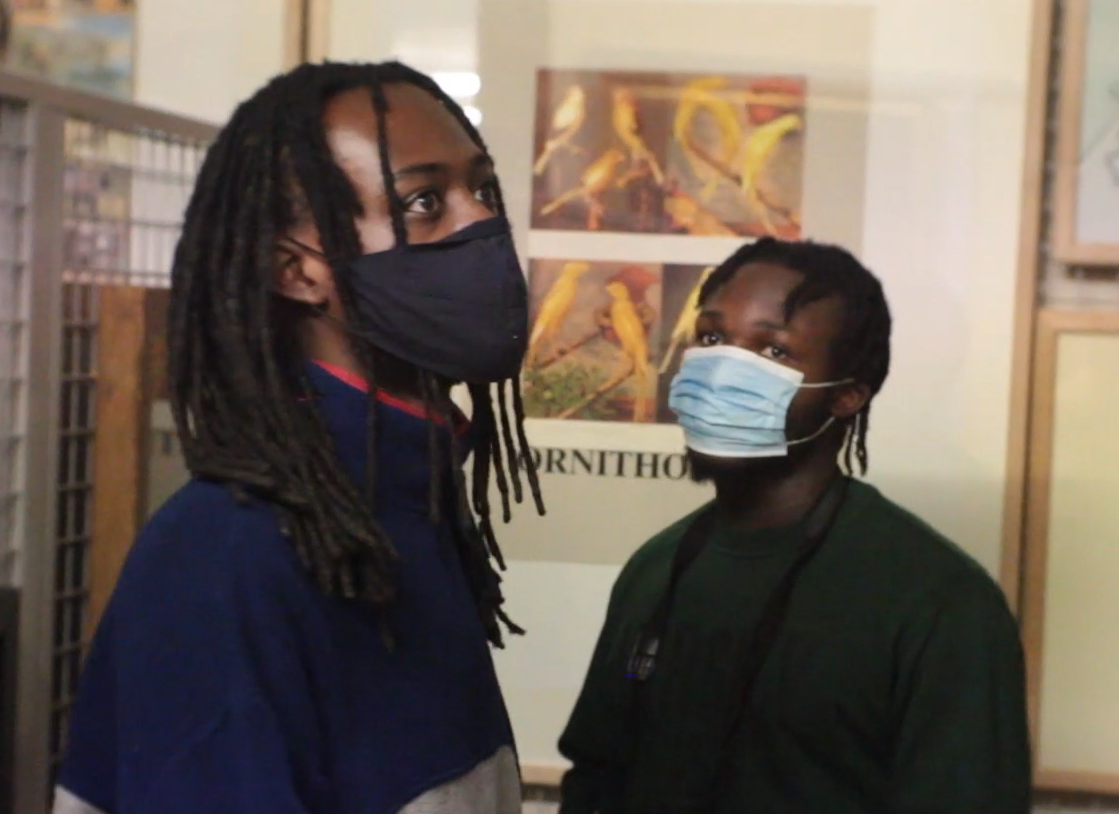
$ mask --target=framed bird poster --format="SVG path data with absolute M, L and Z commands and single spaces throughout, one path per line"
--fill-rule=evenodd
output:
M 1119 0 L 1066 0 L 1059 100 L 1054 211 L 1054 257 L 1064 263 L 1085 266 L 1119 264 L 1119 51 L 1114 47 L 1119 40 Z
M 537 71 L 532 194 L 532 229 L 754 237 L 769 235 L 793 238 L 800 237 L 804 158 L 806 85 L 804 77 L 556 70 Z
M 525 369 L 525 409 L 529 417 L 641 423 L 675 423 L 667 404 L 669 386 L 679 364 L 681 354 L 692 340 L 699 288 L 710 272 L 710 267 L 647 263 L 596 262 L 579 259 L 537 259 L 529 266 L 532 327 Z

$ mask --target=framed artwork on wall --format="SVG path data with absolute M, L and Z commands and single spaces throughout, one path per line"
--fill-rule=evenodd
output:
M 8 62 L 11 67 L 68 86 L 116 98 L 129 99 L 133 93 L 135 0 L 16 0 L 12 3 L 14 25 Z
M 1119 39 L 1119 0 L 1067 0 L 1058 110 L 1054 207 L 1054 259 L 1073 265 L 1119 265 L 1119 53 L 1113 46 Z

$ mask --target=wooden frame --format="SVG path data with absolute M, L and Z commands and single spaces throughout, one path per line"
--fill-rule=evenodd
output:
M 307 23 L 307 32 L 306 37 L 307 45 L 306 60 L 316 62 L 328 59 L 330 52 L 330 43 L 331 5 L 330 0 L 306 0 L 308 5 L 306 17 Z
M 1034 385 L 1029 444 L 1029 472 L 1025 521 L 1025 554 L 1023 565 L 1020 615 L 1029 689 L 1029 710 L 1035 748 L 1039 741 L 1043 662 L 1046 581 L 1055 413 L 1058 345 L 1061 335 L 1073 333 L 1099 333 L 1119 335 L 1119 312 L 1103 312 L 1041 310 L 1038 316 L 1033 376 Z M 1053 771 L 1037 767 L 1034 786 L 1044 790 L 1119 794 L 1119 774 L 1112 775 L 1093 772 Z
M 1017 284 L 1015 302 L 1015 335 L 1012 351 L 1012 369 L 1000 581 L 1009 602 L 1021 621 L 1028 679 L 1032 741 L 1037 749 L 1039 734 L 1050 479 L 1051 474 L 1057 342 L 1062 332 L 1119 330 L 1119 313 L 1074 313 L 1039 309 L 1039 281 L 1042 273 L 1040 247 L 1044 243 L 1043 218 L 1046 200 L 1046 148 L 1049 135 L 1049 100 L 1052 72 L 1057 69 L 1052 56 L 1059 9 L 1057 0 L 1034 0 Z M 1053 241 L 1056 259 L 1069 263 L 1119 262 L 1109 247 L 1082 247 L 1073 243 L 1081 103 L 1080 88 L 1084 71 L 1083 54 L 1086 35 L 1088 0 L 1065 0 L 1064 19 L 1058 29 L 1065 32 L 1063 71 L 1060 78 Z M 1034 785 L 1043 791 L 1119 794 L 1119 777 L 1092 772 L 1055 771 L 1038 768 Z
M 168 291 L 131 286 L 105 286 L 100 291 L 97 373 L 97 422 L 94 439 L 94 492 L 90 570 L 90 591 L 85 623 L 87 639 L 92 635 L 117 582 L 119 571 L 147 515 L 147 485 L 151 408 L 154 394 L 166 391 L 165 368 L 166 348 L 164 339 Z
M 306 47 L 306 28 L 305 13 L 307 0 L 285 0 L 284 15 L 284 34 L 283 69 L 289 70 L 305 61 Z
M 1012 353 L 1000 582 L 1012 610 L 1018 613 L 1022 578 L 1023 534 L 1025 518 L 1032 370 L 1040 272 L 1038 247 L 1042 239 L 1042 218 L 1045 196 L 1044 188 L 1051 47 L 1056 11 L 1056 0 L 1034 0 L 1030 68 L 1028 83 L 1026 138 L 1023 163 L 1022 208 L 1015 301 L 1014 334 Z
M 1061 54 L 1056 153 L 1056 175 L 1054 189 L 1054 256 L 1061 262 L 1077 265 L 1119 265 L 1119 241 L 1112 243 L 1081 243 L 1077 235 L 1077 213 L 1081 156 L 1081 128 L 1083 109 L 1083 93 L 1087 70 L 1086 64 L 1090 6 L 1092 2 L 1105 0 L 1065 0 Z
M 285 15 L 284 68 L 290 69 L 305 62 L 317 62 L 325 59 L 329 56 L 330 34 L 330 0 L 286 0 Z

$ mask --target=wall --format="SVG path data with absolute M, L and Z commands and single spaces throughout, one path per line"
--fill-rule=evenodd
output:
M 226 121 L 237 104 L 283 68 L 285 1 L 281 0 L 143 0 L 137 4 L 136 38 L 135 99 L 142 104 L 216 123 Z

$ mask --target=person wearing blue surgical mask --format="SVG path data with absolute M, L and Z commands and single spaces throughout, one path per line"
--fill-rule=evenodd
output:
M 891 317 L 881 284 L 851 253 L 834 246 L 767 239 L 745 246 L 717 268 L 701 289 L 694 346 L 685 351 L 669 400 L 683 430 L 694 480 L 715 485 L 715 499 L 651 539 L 630 559 L 616 583 L 592 663 L 559 749 L 573 763 L 562 784 L 561 814 L 683 814 L 687 812 L 842 814 L 1028 814 L 1031 782 L 1024 667 L 1017 626 L 999 587 L 974 560 L 919 519 L 853 476 L 865 474 L 870 410 L 889 370 Z

